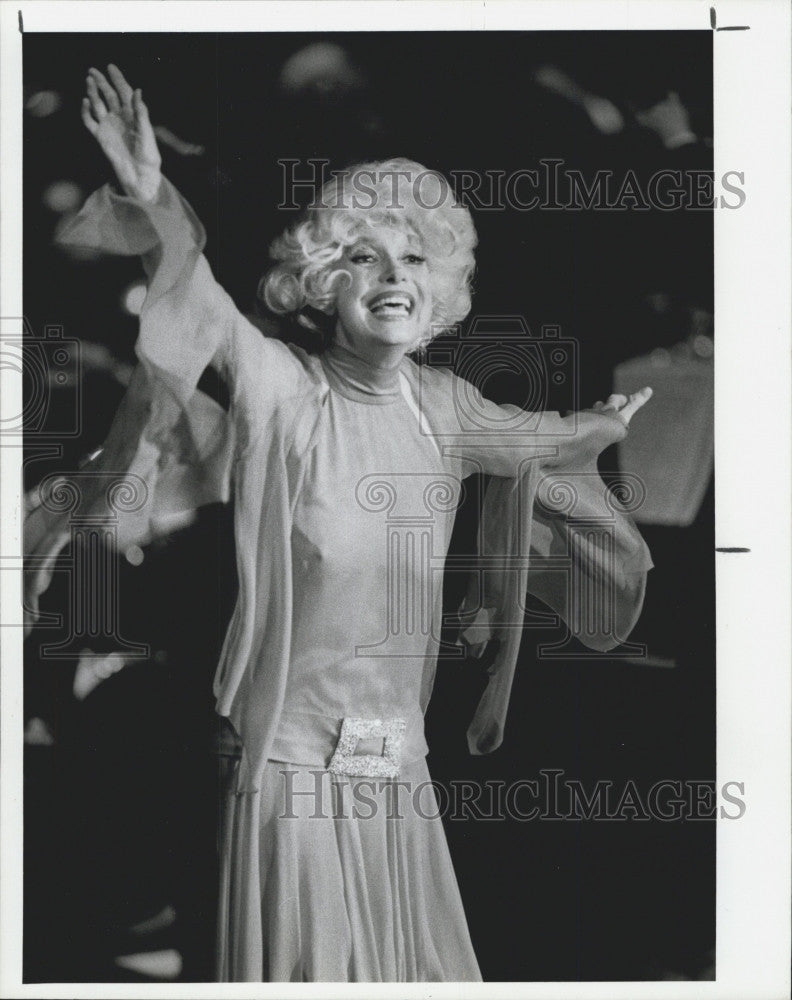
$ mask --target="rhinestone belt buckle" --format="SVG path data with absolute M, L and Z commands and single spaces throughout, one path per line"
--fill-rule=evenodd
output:
M 327 771 L 350 776 L 385 777 L 397 777 L 399 773 L 406 725 L 406 721 L 400 718 L 378 719 L 367 719 L 348 717 L 343 719 L 336 748 Z M 373 738 L 384 738 L 382 754 L 360 753 L 355 752 L 360 740 L 366 740 Z

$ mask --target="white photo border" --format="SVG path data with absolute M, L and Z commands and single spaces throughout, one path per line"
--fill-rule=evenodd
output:
M 792 268 L 790 213 L 790 7 L 786 0 L 656 0 L 581 0 L 574 2 L 487 0 L 316 2 L 36 2 L 0 0 L 0 145 L 4 153 L 0 162 L 0 317 L 22 317 L 22 82 L 21 27 L 26 32 L 188 31 L 382 31 L 409 24 L 413 30 L 714 30 L 714 145 L 716 177 L 731 169 L 744 173 L 745 203 L 739 211 L 715 210 L 716 436 L 716 547 L 749 550 L 717 553 L 717 782 L 743 781 L 746 812 L 739 822 L 717 821 L 717 978 L 714 982 L 406 984 L 27 984 L 22 984 L 22 630 L 2 627 L 0 831 L 0 995 L 7 997 L 501 997 L 650 1000 L 674 997 L 694 1000 L 769 1000 L 790 994 L 790 650 L 791 564 L 790 279 Z M 1 447 L 0 612 L 20 607 L 21 497 L 21 447 Z M 3 414 L 21 412 L 21 377 L 3 367 L 0 371 Z

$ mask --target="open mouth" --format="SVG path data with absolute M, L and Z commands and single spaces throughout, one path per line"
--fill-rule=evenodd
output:
M 381 319 L 394 318 L 405 318 L 410 316 L 414 307 L 414 301 L 411 296 L 405 293 L 383 293 L 375 297 L 367 306 L 371 313 Z

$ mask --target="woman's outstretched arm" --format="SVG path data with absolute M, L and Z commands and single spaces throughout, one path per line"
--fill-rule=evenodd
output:
M 108 184 L 91 196 L 81 211 L 59 234 L 59 242 L 96 248 L 112 254 L 141 256 L 149 279 L 136 348 L 139 361 L 104 444 L 80 474 L 81 509 L 107 513 L 106 476 L 125 478 L 146 500 L 132 511 L 112 512 L 118 523 L 118 544 L 147 544 L 184 511 L 229 497 L 235 460 L 253 433 L 268 425 L 267 417 L 284 396 L 295 392 L 305 375 L 295 356 L 280 342 L 265 337 L 240 314 L 233 302 L 215 280 L 202 253 L 205 232 L 191 208 L 161 173 L 159 153 L 142 97 L 113 66 L 106 77 L 92 69 L 82 107 L 82 120 L 112 165 L 123 194 L 114 193 Z M 57 556 L 70 539 L 70 514 L 48 501 L 42 488 L 25 522 L 25 552 L 31 558 L 25 584 L 27 619 L 32 626 L 38 616 L 38 598 L 49 584 Z M 229 413 L 197 388 L 198 380 L 209 363 L 221 370 L 229 384 L 232 405 Z
M 652 389 L 647 386 L 628 396 L 611 395 L 605 403 L 597 402 L 591 408 L 562 416 L 554 411 L 530 412 L 514 404 L 498 404 L 484 397 L 478 387 L 443 369 L 429 369 L 422 367 L 421 379 L 435 386 L 438 393 L 448 396 L 452 404 L 446 408 L 447 419 L 443 427 L 437 429 L 448 454 L 453 454 L 469 463 L 465 475 L 472 471 L 508 478 L 522 475 L 529 462 L 542 470 L 579 469 L 592 463 L 600 453 L 626 436 L 633 416 L 651 399 Z
M 211 364 L 227 379 L 238 417 L 243 419 L 250 402 L 268 398 L 288 387 L 298 373 L 295 361 L 283 345 L 265 337 L 240 314 L 231 298 L 216 281 L 202 252 L 206 232 L 189 205 L 161 173 L 161 161 L 148 111 L 140 90 L 133 88 L 115 65 L 109 65 L 106 75 L 95 69 L 89 69 L 81 112 L 83 123 L 109 161 L 124 195 L 116 194 L 107 186 L 92 196 L 80 214 L 60 233 L 61 242 L 88 244 L 112 253 L 141 255 L 148 277 L 148 290 L 141 316 L 137 353 L 144 367 L 168 386 L 182 405 L 189 403 L 204 369 Z

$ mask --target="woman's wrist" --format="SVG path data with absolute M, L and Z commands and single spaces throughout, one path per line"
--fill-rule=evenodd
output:
M 160 193 L 163 179 L 162 174 L 158 172 L 156 176 L 149 178 L 144 182 L 131 182 L 125 183 L 116 177 L 109 181 L 110 190 L 115 197 L 126 198 L 143 203 L 152 203 L 158 200 Z
M 158 170 L 157 173 L 142 179 L 134 184 L 122 185 L 126 194 L 130 197 L 142 202 L 151 203 L 156 201 L 160 190 L 162 179 L 161 173 Z

